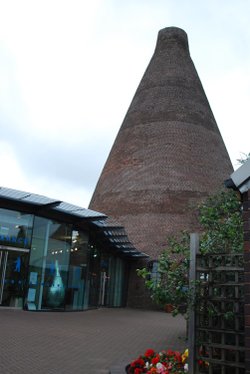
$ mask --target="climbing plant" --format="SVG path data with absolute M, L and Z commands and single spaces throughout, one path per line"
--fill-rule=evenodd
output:
M 173 237 L 169 238 L 167 249 L 158 257 L 158 277 L 156 278 L 152 277 L 151 271 L 146 268 L 140 269 L 137 270 L 137 274 L 143 278 L 144 278 L 146 287 L 150 290 L 152 299 L 159 305 L 171 304 L 173 307 L 173 314 L 185 313 L 188 295 L 188 280 L 189 258 L 189 236 L 187 233 L 183 233 L 180 238 Z
M 201 235 L 200 250 L 202 253 L 213 252 L 242 252 L 243 248 L 243 225 L 241 207 L 241 202 L 238 193 L 232 190 L 227 190 L 219 193 L 208 198 L 204 203 L 199 206 L 199 219 L 202 229 L 203 234 Z
M 166 248 L 158 259 L 158 277 L 152 277 L 150 269 L 145 268 L 141 269 L 137 269 L 137 274 L 144 279 L 145 285 L 150 291 L 152 299 L 159 305 L 170 304 L 173 306 L 173 315 L 180 313 L 185 314 L 188 307 L 192 307 L 194 300 L 188 287 L 189 265 L 189 235 L 183 232 L 178 238 L 174 237 L 169 238 Z M 201 253 L 242 252 L 243 248 L 243 228 L 240 199 L 237 193 L 231 190 L 225 190 L 211 196 L 204 202 L 197 207 L 199 214 L 199 221 L 201 226 L 200 245 Z

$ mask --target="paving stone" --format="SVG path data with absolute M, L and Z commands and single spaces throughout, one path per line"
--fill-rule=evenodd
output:
M 182 317 L 178 316 L 174 318 L 169 314 L 162 312 L 123 308 L 105 308 L 81 312 L 70 313 L 48 312 L 32 312 L 0 308 L 0 374 L 110 374 L 120 374 L 125 373 L 125 365 L 149 348 L 159 350 L 171 348 L 182 350 L 186 347 L 185 338 L 186 323 Z

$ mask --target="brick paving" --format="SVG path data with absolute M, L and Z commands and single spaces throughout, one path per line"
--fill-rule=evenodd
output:
M 159 311 L 149 311 L 125 308 L 121 309 L 99 309 L 82 312 L 63 313 L 55 312 L 32 312 L 0 308 L 0 374 L 7 374 L 102 374 L 122 374 L 127 363 L 149 348 L 160 350 L 169 348 L 182 350 L 186 347 L 185 338 L 185 320 L 179 316 L 174 318 L 169 314 Z

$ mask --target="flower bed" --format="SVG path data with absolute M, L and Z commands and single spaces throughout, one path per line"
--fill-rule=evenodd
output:
M 158 373 L 163 374 L 169 374 L 188 373 L 188 364 L 186 363 L 188 356 L 188 349 L 182 354 L 177 351 L 168 350 L 157 353 L 152 349 L 148 349 L 144 354 L 140 356 L 135 360 L 130 363 L 126 368 L 126 373 L 129 374 L 153 373 L 156 374 Z

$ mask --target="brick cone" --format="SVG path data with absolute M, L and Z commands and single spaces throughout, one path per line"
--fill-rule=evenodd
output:
M 152 58 L 141 81 L 126 115 L 105 165 L 98 182 L 89 207 L 95 210 L 104 212 L 124 226 L 129 238 L 137 248 L 155 258 L 166 245 L 168 235 L 177 234 L 184 230 L 193 231 L 197 229 L 197 217 L 194 212 L 194 207 L 204 198 L 222 188 L 224 180 L 232 173 L 233 169 L 225 146 L 196 70 L 190 56 L 187 35 L 182 29 L 171 27 L 159 31 L 156 47 Z

